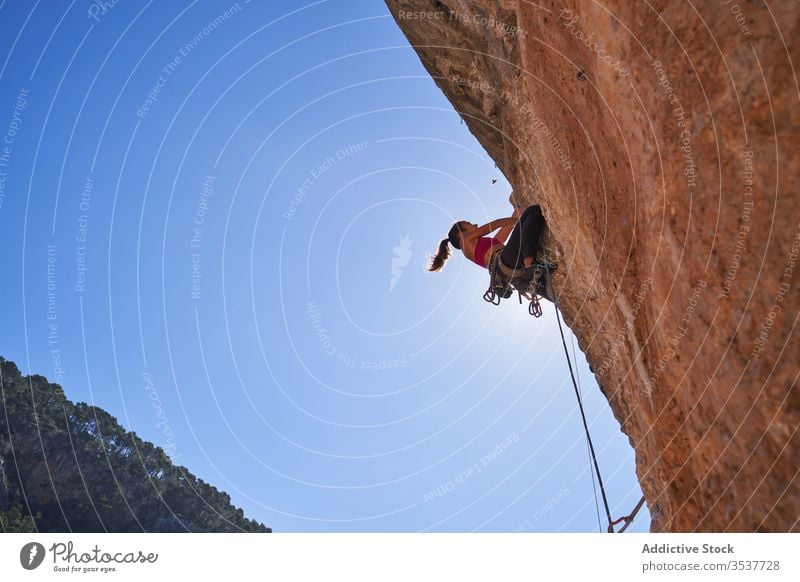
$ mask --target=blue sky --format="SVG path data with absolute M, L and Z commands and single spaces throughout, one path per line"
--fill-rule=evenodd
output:
M 118 3 L 101 11 L 92 1 L 2 3 L 0 127 L 7 139 L 0 171 L 0 232 L 4 277 L 0 292 L 0 352 L 23 370 L 60 381 L 71 400 L 91 402 L 113 413 L 124 426 L 167 450 L 175 461 L 228 493 L 247 515 L 283 531 L 598 531 L 587 449 L 551 303 L 537 321 L 514 298 L 495 308 L 481 300 L 489 275 L 457 253 L 440 273 L 427 273 L 424 266 L 453 221 L 463 219 L 479 223 L 510 214 L 509 186 L 431 79 L 380 0 L 302 3 L 230 2 Z M 634 473 L 634 454 L 589 373 L 583 356 L 576 352 L 585 405 L 614 515 L 628 513 L 641 495 Z M 648 531 L 648 514 L 643 510 L 632 530 Z

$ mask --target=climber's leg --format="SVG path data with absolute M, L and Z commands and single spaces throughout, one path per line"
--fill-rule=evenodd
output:
M 529 265 L 534 261 L 538 251 L 540 237 L 546 223 L 539 205 L 531 205 L 523 212 L 513 230 L 504 248 L 501 252 L 501 259 L 508 268 L 522 268 Z

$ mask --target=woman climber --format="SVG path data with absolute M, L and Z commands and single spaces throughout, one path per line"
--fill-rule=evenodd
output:
M 520 214 L 517 208 L 510 218 L 497 219 L 482 226 L 465 221 L 455 222 L 449 231 L 448 237 L 440 242 L 438 252 L 428 269 L 435 272 L 441 270 L 450 255 L 449 244 L 462 251 L 465 257 L 486 269 L 494 252 L 500 252 L 499 260 L 509 269 L 523 269 L 531 266 L 536 259 L 541 235 L 546 223 L 539 205 L 531 205 Z M 490 237 L 484 236 L 500 228 L 496 236 Z

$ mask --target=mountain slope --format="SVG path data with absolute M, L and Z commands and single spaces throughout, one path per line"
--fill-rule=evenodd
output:
M 270 532 L 270 528 L 244 517 L 243 511 L 232 506 L 228 495 L 191 474 L 185 467 L 173 465 L 163 450 L 123 429 L 114 418 L 102 409 L 83 403 L 73 403 L 66 398 L 61 387 L 38 375 L 22 376 L 15 364 L 0 357 L 0 518 L 0 531 L 81 532 Z

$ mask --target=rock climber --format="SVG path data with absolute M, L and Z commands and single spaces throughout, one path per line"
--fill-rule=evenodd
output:
M 451 253 L 449 245 L 461 250 L 465 257 L 482 267 L 487 268 L 494 253 L 500 252 L 499 260 L 509 269 L 523 269 L 531 266 L 536 259 L 541 235 L 545 227 L 546 223 L 539 205 L 530 205 L 521 214 L 517 207 L 511 217 L 494 220 L 482 226 L 463 220 L 453 224 L 446 238 L 440 242 L 437 255 L 433 259 L 428 269 L 433 272 L 441 270 Z M 497 236 L 485 236 L 499 229 Z

